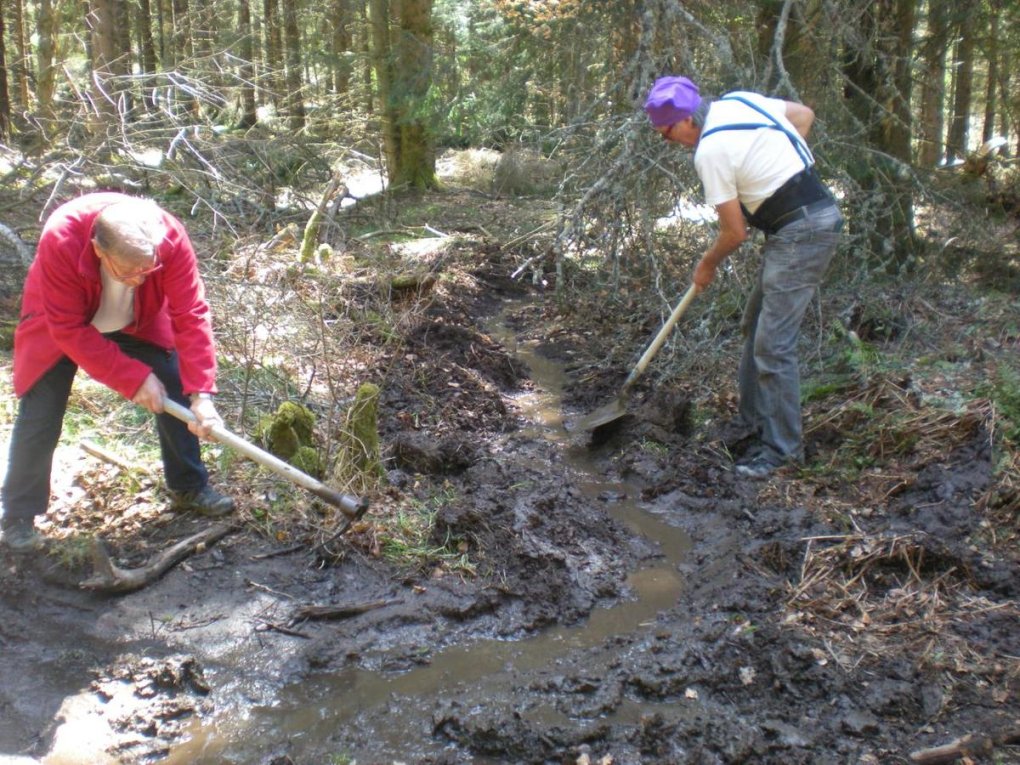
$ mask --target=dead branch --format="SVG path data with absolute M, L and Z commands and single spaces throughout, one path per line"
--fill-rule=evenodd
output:
M 288 636 L 306 639 L 310 639 L 310 635 L 270 621 L 260 617 L 256 619 L 260 623 L 262 630 L 272 630 Z
M 301 606 L 296 610 L 290 621 L 290 625 L 307 620 L 325 620 L 349 618 L 371 610 L 391 605 L 402 603 L 402 599 L 384 599 L 357 604 L 339 604 L 317 605 L 312 604 Z
M 229 524 L 220 524 L 206 529 L 182 540 L 158 555 L 147 565 L 139 568 L 127 569 L 117 567 L 112 561 L 103 541 L 97 537 L 93 540 L 92 553 L 94 571 L 92 576 L 79 583 L 81 588 L 90 590 L 117 593 L 131 592 L 146 586 L 159 578 L 168 570 L 187 557 L 226 536 L 234 527 Z
M 994 749 L 1000 746 L 1007 745 L 1020 744 L 1020 728 L 1015 728 L 996 735 L 968 734 L 948 744 L 911 753 L 910 761 L 927 765 L 939 765 L 943 763 L 950 763 L 960 759 L 991 754 Z
M 18 261 L 24 266 L 30 266 L 34 256 L 28 244 L 24 242 L 16 232 L 4 225 L 0 223 L 0 250 L 3 254 L 3 260 Z
M 130 464 L 112 452 L 89 440 L 83 440 L 81 443 L 82 450 L 91 455 L 103 461 L 113 465 L 125 472 L 136 472 L 134 471 L 148 472 L 146 469 L 140 466 Z
M 342 187 L 343 192 L 342 197 L 348 196 L 348 189 L 342 182 L 340 177 L 334 175 L 328 183 L 315 210 L 313 211 L 306 224 L 303 235 L 300 250 L 299 262 L 307 264 L 314 261 L 319 239 L 319 232 L 323 216 L 331 201 Z

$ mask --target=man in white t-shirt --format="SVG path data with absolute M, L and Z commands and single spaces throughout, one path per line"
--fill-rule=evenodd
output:
M 758 440 L 736 467 L 738 475 L 762 479 L 782 465 L 803 460 L 797 344 L 802 318 L 822 279 L 838 243 L 843 219 L 831 194 L 818 178 L 806 139 L 814 119 L 814 111 L 802 104 L 736 90 L 714 101 L 701 96 L 697 85 L 686 77 L 666 76 L 655 81 L 644 106 L 654 128 L 668 141 L 695 149 L 694 164 L 705 191 L 706 201 L 715 207 L 719 221 L 718 235 L 695 267 L 692 280 L 700 292 L 711 284 L 719 264 L 748 238 L 748 224 L 766 233 L 761 269 L 741 324 L 746 339 L 739 375 L 741 418 Z

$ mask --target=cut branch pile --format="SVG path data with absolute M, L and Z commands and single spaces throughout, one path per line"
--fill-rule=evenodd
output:
M 982 618 L 993 615 L 1014 620 L 1020 618 L 1020 604 L 1014 601 L 993 602 L 972 592 L 966 566 L 953 558 L 941 543 L 924 534 L 870 536 L 861 534 L 808 538 L 799 583 L 789 589 L 786 623 L 796 623 L 827 644 L 837 646 L 841 665 L 848 669 L 867 656 L 880 656 L 894 642 L 929 666 L 959 672 L 998 674 L 1015 661 L 996 654 L 994 646 L 970 643 L 970 627 Z
M 973 438 L 984 419 L 980 411 L 955 412 L 919 404 L 917 392 L 884 375 L 876 375 L 855 394 L 846 395 L 840 404 L 830 409 L 827 416 L 813 418 L 808 434 L 824 428 L 832 429 L 846 436 L 845 447 L 879 460 L 885 460 L 910 454 L 929 455 L 944 455 L 946 451 Z M 834 452 L 834 461 L 844 461 L 846 456 L 842 449 Z

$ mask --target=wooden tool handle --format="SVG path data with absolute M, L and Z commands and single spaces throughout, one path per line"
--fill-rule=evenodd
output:
M 367 499 L 337 492 L 311 476 L 221 426 L 215 426 L 210 430 L 214 440 L 229 446 L 250 459 L 280 475 L 293 483 L 310 491 L 321 499 L 338 508 L 351 519 L 358 519 L 366 512 L 368 505 Z M 191 410 L 166 397 L 163 401 L 165 412 L 186 423 L 197 421 Z
M 699 290 L 696 285 L 692 284 L 657 334 L 623 384 L 624 389 L 629 388 L 645 370 L 666 340 L 675 325 L 685 312 Z

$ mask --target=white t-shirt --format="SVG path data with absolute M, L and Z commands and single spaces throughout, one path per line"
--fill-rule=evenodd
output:
M 706 202 L 713 206 L 737 199 L 752 213 L 780 186 L 806 167 L 786 133 L 774 128 L 724 130 L 708 136 L 703 135 L 714 127 L 741 124 L 772 124 L 768 118 L 739 101 L 716 100 L 710 105 L 694 157 L 695 168 L 703 184 Z M 737 95 L 764 109 L 799 139 L 797 131 L 785 116 L 785 101 L 766 97 L 755 93 L 738 91 L 728 95 Z
M 134 321 L 134 289 L 112 278 L 104 269 L 100 267 L 102 290 L 99 307 L 91 322 L 99 332 L 104 333 L 118 331 Z

